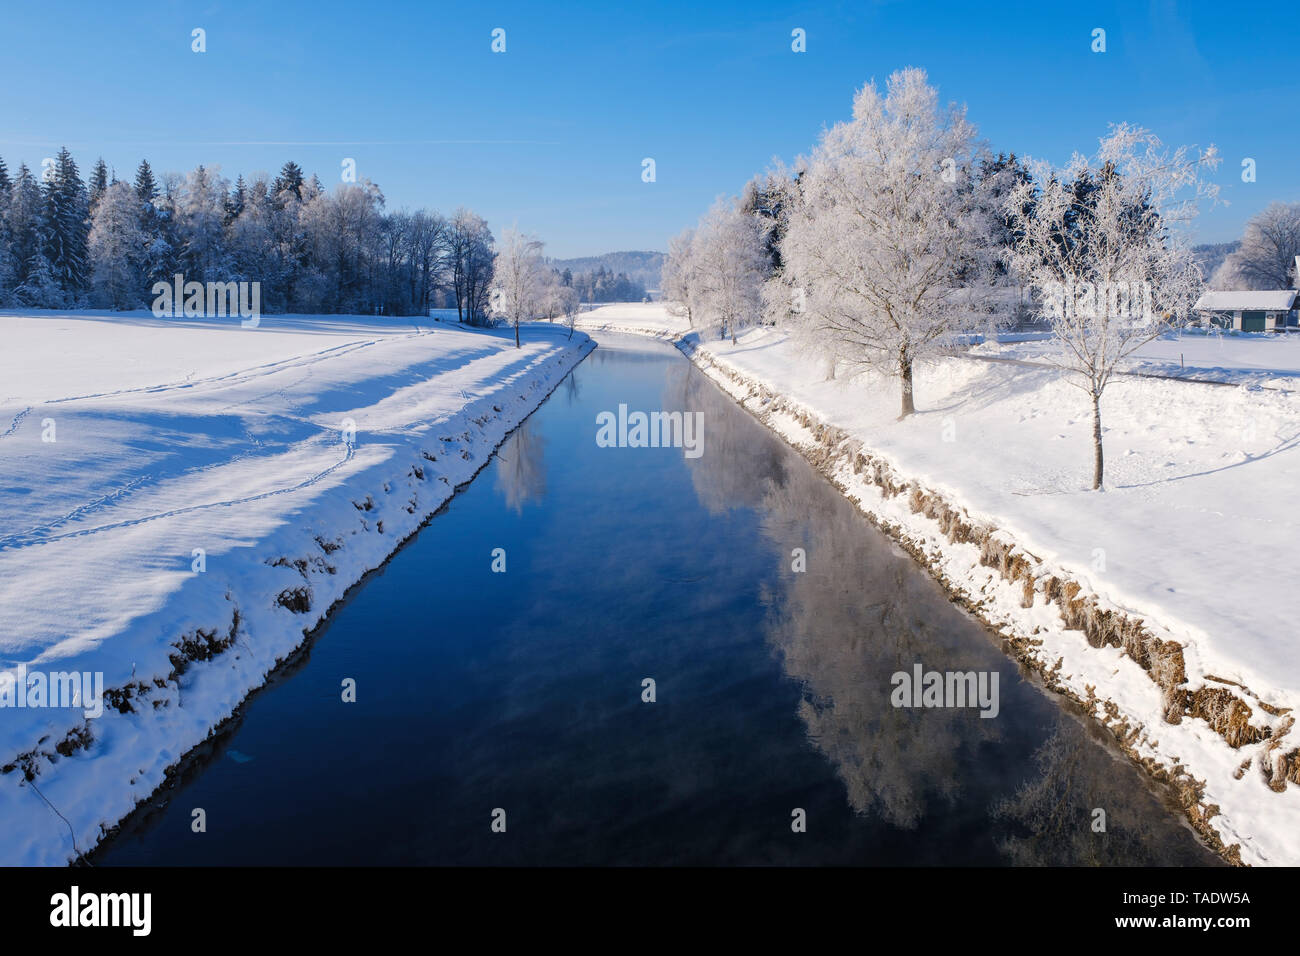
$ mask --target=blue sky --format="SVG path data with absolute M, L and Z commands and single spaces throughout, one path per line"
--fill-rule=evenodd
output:
M 616 3 L 218 3 L 81 3 L 9 5 L 0 37 L 0 157 L 34 166 L 65 143 L 86 172 L 99 154 L 125 178 L 143 156 L 159 171 L 218 165 L 226 176 L 276 170 L 290 157 L 334 184 L 345 156 L 384 190 L 390 208 L 470 206 L 498 229 L 511 223 L 546 240 L 549 255 L 572 256 L 627 249 L 665 249 L 668 237 L 694 221 L 718 194 L 733 193 L 777 156 L 789 160 L 811 148 L 823 126 L 848 117 L 855 88 L 907 65 L 924 67 L 944 98 L 963 102 L 990 146 L 1063 162 L 1074 149 L 1090 151 L 1112 121 L 1145 124 L 1170 144 L 1217 144 L 1225 158 L 1217 176 L 1228 204 L 1206 212 L 1197 226 L 1203 242 L 1236 239 L 1245 220 L 1271 200 L 1300 201 L 1300 143 L 1294 3 L 1268 2 L 1229 8 L 1220 3 Z M 807 53 L 792 53 L 790 35 L 796 26 L 807 31 Z M 206 29 L 207 53 L 191 53 L 191 29 Z M 506 53 L 491 53 L 491 30 L 506 29 Z M 644 157 L 656 159 L 656 183 L 640 180 Z M 1091 52 L 1092 30 L 1106 29 L 1106 53 Z M 1244 157 L 1256 160 L 1257 181 L 1240 181 Z

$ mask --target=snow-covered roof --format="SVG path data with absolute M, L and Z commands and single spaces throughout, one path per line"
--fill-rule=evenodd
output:
M 1210 311 L 1219 310 L 1289 310 L 1293 308 L 1297 294 L 1295 290 L 1239 291 L 1230 290 L 1205 292 L 1196 303 L 1193 309 Z

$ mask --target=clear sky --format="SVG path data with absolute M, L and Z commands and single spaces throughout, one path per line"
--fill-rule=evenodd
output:
M 811 148 L 823 126 L 848 117 L 855 88 L 907 65 L 924 67 L 945 98 L 961 102 L 992 147 L 1064 162 L 1073 150 L 1090 151 L 1112 121 L 1147 125 L 1169 144 L 1217 144 L 1225 157 L 1217 176 L 1228 204 L 1205 213 L 1198 225 L 1202 241 L 1234 240 L 1246 218 L 1272 200 L 1300 201 L 1300 46 L 1296 3 L 1153 2 L 977 3 L 476 3 L 100 2 L 7 4 L 0 22 L 0 154 L 13 170 L 21 160 L 34 167 L 66 143 L 86 173 L 100 154 L 125 179 L 143 156 L 160 172 L 218 165 L 225 176 L 275 170 L 288 158 L 335 184 L 345 157 L 384 190 L 390 208 L 470 206 L 499 228 L 513 223 L 547 241 L 547 254 L 561 257 L 664 247 L 670 235 L 693 223 L 718 194 L 733 193 L 777 156 L 789 160 Z M 806 30 L 807 52 L 791 52 L 791 30 Z M 205 29 L 207 53 L 191 52 L 192 29 Z M 491 30 L 506 30 L 506 53 L 491 52 Z M 1093 29 L 1106 29 L 1106 53 L 1091 52 Z M 1257 181 L 1241 182 L 1241 161 L 1256 160 Z M 642 183 L 642 159 L 655 159 L 657 181 Z

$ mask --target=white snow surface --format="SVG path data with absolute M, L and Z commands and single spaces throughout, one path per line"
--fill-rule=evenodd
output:
M 1297 292 L 1292 290 L 1237 291 L 1231 290 L 1205 292 L 1194 305 L 1194 310 L 1288 310 L 1292 308 Z
M 1124 371 L 1222 383 L 1288 390 L 1300 389 L 1300 333 L 1253 333 L 1188 330 L 1179 334 L 1164 335 L 1138 348 L 1123 364 Z M 1059 346 L 1048 336 L 1036 336 L 1028 340 L 1015 340 L 1014 336 L 1002 335 L 995 341 L 987 341 L 970 349 L 972 355 L 1049 363 L 1059 352 Z
M 591 332 L 616 332 L 646 335 L 664 338 L 672 338 L 688 331 L 690 327 L 686 318 L 670 315 L 664 304 L 660 303 L 622 303 L 602 306 L 580 314 L 577 319 L 576 328 Z
M 39 756 L 34 788 L 20 769 L 0 775 L 0 864 L 63 864 L 85 850 L 162 782 L 165 769 L 207 736 L 367 571 L 374 568 L 485 463 L 495 447 L 595 345 L 587 335 L 541 324 L 524 326 L 522 348 L 515 349 L 512 330 L 476 331 L 428 319 L 389 319 L 348 316 L 262 316 L 260 328 L 242 329 L 238 319 L 156 319 L 149 313 L 0 314 L 0 670 L 104 672 L 104 688 L 147 685 L 134 714 L 109 709 L 88 722 L 76 708 L 0 708 L 0 767 L 35 749 L 47 755 L 75 726 L 88 725 L 93 742 L 67 756 Z M 172 678 L 175 644 L 200 629 L 225 639 L 238 611 L 236 644 Z M 310 610 L 298 614 L 276 602 L 280 594 L 300 588 L 310 591 Z M 194 548 L 205 551 L 206 571 L 192 571 Z M 355 442 L 345 442 L 347 423 L 355 423 Z
M 846 431 L 898 471 L 1008 534 L 1022 548 L 1098 595 L 1102 603 L 1140 617 L 1159 635 L 1183 645 L 1191 690 L 1212 677 L 1235 681 L 1275 708 L 1300 708 L 1300 595 L 1289 580 L 1300 549 L 1300 514 L 1290 498 L 1300 484 L 1300 395 L 1289 391 L 1133 377 L 1116 378 L 1103 397 L 1106 489 L 1091 492 L 1091 415 L 1087 396 L 1054 367 L 974 361 L 958 354 L 916 369 L 916 414 L 899 422 L 899 382 L 844 369 L 828 381 L 826 360 L 802 354 L 784 331 L 762 326 L 743 333 L 735 345 L 713 333 L 691 333 L 702 354 Z M 1233 750 L 1202 720 L 1164 724 L 1159 691 L 1144 671 L 1114 648 L 1093 649 L 1079 631 L 1064 631 L 1058 611 L 1040 601 L 1032 609 L 1019 608 L 1019 589 L 978 564 L 978 548 L 949 543 L 924 516 L 911 513 L 905 495 L 890 499 L 848 470 L 836 477 L 864 507 L 925 541 L 927 552 L 942 554 L 943 571 L 1014 631 L 1045 640 L 1044 659 L 1063 658 L 1065 683 L 1083 696 L 1089 684 L 1147 729 L 1137 749 L 1168 765 L 1180 760 L 1207 785 L 1205 803 L 1219 803 L 1223 813 L 1211 820 L 1227 844 L 1239 843 L 1245 863 L 1300 864 L 1300 788 L 1291 783 L 1282 794 L 1267 789 L 1261 769 L 1264 743 Z M 1138 358 L 1155 365 L 1179 353 L 1231 376 L 1285 378 L 1300 371 L 1300 336 L 1185 336 L 1153 342 Z M 618 306 L 586 313 L 582 327 L 681 334 L 687 325 L 656 306 Z M 992 346 L 1021 358 L 1040 359 L 1050 341 Z M 774 425 L 795 446 L 812 443 L 805 428 L 790 418 Z M 1282 721 L 1255 707 L 1252 723 L 1277 729 Z M 742 402 L 753 392 L 722 378 L 719 383 Z M 1291 733 L 1281 751 L 1300 745 L 1300 735 Z M 1239 780 L 1234 775 L 1245 759 L 1255 763 Z

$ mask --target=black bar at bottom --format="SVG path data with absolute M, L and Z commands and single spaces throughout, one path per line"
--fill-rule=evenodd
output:
M 685 937 L 662 935 L 671 927 L 701 926 L 735 940 L 752 935 L 767 943 L 785 935 L 808 942 L 845 931 L 864 942 L 903 932 L 927 948 L 937 942 L 987 940 L 990 934 L 1030 934 L 1042 940 L 1188 940 L 1193 934 L 1226 946 L 1257 930 L 1280 935 L 1292 919 L 1297 871 L 1272 869 L 1019 869 L 637 869 L 89 868 L 0 870 L 0 905 L 8 944 L 32 937 L 90 942 L 113 938 L 128 946 L 154 941 L 249 944 L 400 940 L 415 931 L 435 940 L 447 930 L 481 932 L 486 943 L 510 934 L 556 934 L 619 945 L 619 938 L 669 944 Z

